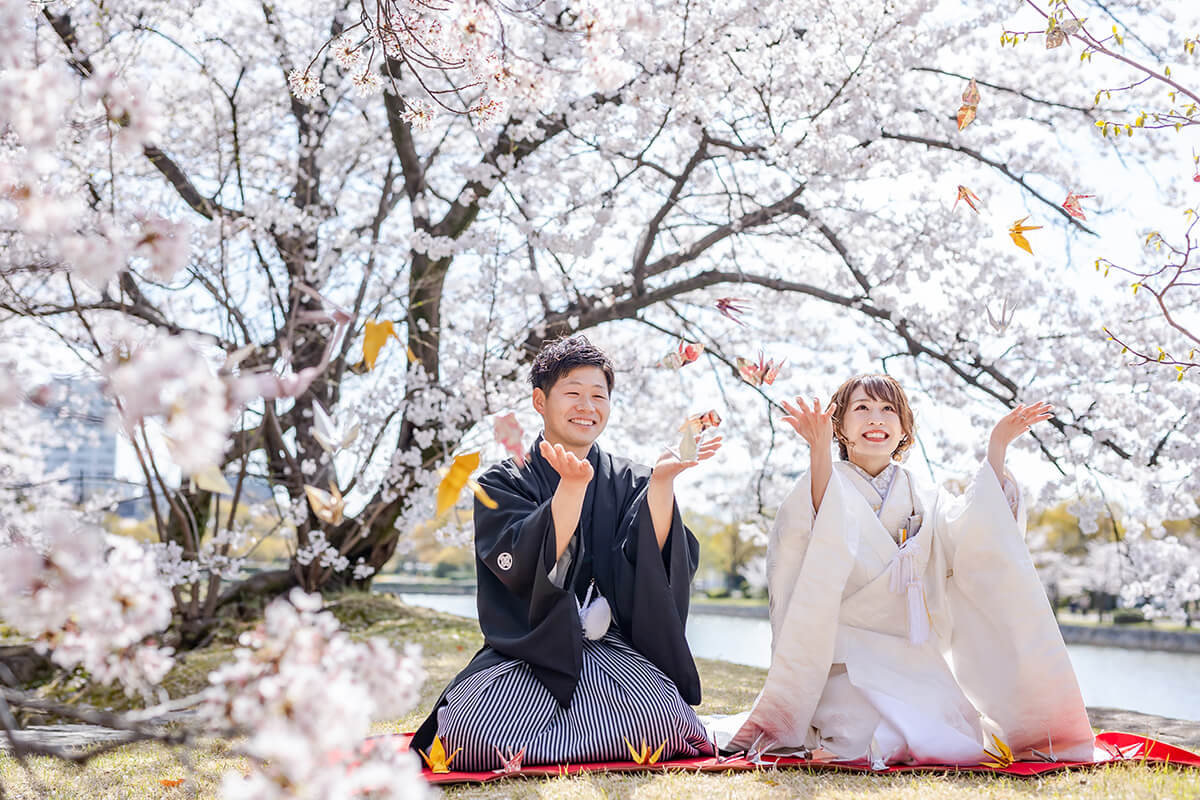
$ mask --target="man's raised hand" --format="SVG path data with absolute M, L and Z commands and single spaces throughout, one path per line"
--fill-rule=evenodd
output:
M 588 459 L 581 459 L 565 449 L 561 444 L 552 445 L 544 440 L 540 444 L 540 450 L 541 454 L 560 476 L 560 482 L 565 484 L 586 487 L 593 477 L 593 469 Z
M 836 403 L 832 403 L 823 413 L 820 400 L 815 397 L 811 408 L 802 397 L 796 397 L 796 406 L 784 401 L 782 405 L 787 414 L 781 419 L 790 425 L 800 436 L 806 440 L 814 452 L 820 449 L 827 452 L 832 444 L 833 436 L 832 416 L 836 408 Z
M 662 480 L 672 480 L 683 471 L 696 465 L 714 456 L 721 446 L 722 442 L 722 437 L 718 435 L 699 442 L 696 459 L 688 461 L 682 461 L 675 453 L 668 449 L 661 454 L 653 468 L 652 477 Z

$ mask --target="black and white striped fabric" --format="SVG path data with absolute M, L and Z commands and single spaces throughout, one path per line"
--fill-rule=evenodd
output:
M 471 675 L 452 690 L 438 714 L 438 733 L 448 753 L 463 748 L 450 765 L 455 771 L 487 771 L 502 767 L 498 750 L 506 755 L 525 749 L 523 765 L 572 764 L 631 760 L 626 740 L 639 749 L 644 741 L 652 753 L 665 740 L 661 759 L 714 754 L 713 745 L 693 709 L 682 699 L 676 686 L 658 669 L 611 630 L 602 640 L 584 640 L 581 676 L 570 707 L 562 709 L 523 661 L 511 660 Z

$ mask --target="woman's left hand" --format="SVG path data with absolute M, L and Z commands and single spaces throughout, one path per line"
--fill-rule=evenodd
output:
M 1012 411 L 1000 419 L 994 428 L 991 435 L 991 442 L 996 445 L 1005 448 L 1018 437 L 1031 429 L 1033 425 L 1049 419 L 1053 416 L 1052 407 L 1049 403 L 1042 401 L 1027 405 L 1019 405 Z

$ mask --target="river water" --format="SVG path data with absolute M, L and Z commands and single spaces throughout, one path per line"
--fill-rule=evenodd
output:
M 1067 645 L 1086 705 L 1119 708 L 1179 719 L 1200 720 L 1200 654 L 1137 650 L 1086 645 Z M 769 622 L 765 619 L 694 613 L 689 616 L 687 634 L 694 656 L 722 660 L 764 668 L 768 666 L 770 643 Z M 400 597 L 408 603 L 471 618 L 477 617 L 474 595 L 404 594 Z

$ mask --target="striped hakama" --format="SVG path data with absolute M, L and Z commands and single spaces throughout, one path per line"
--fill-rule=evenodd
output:
M 715 753 L 703 725 L 666 675 L 611 630 L 600 641 L 584 640 L 581 676 L 570 705 L 563 709 L 522 660 L 509 660 L 472 674 L 451 689 L 438 713 L 437 731 L 449 754 L 462 747 L 452 763 L 454 770 L 485 771 L 502 767 L 498 750 L 506 755 L 525 749 L 523 765 L 630 761 L 626 740 L 639 750 L 643 740 L 652 752 L 665 742 L 661 758 L 690 757 Z

